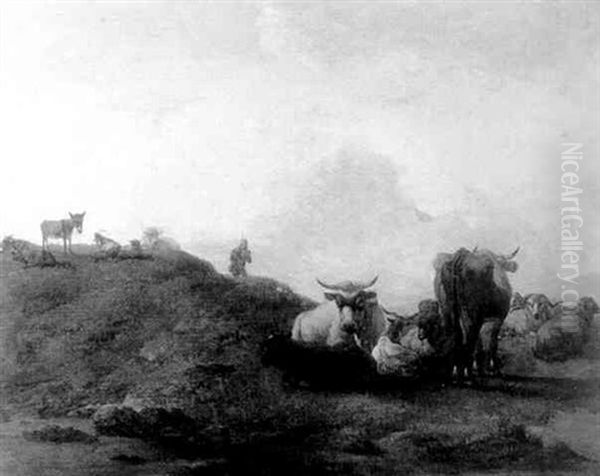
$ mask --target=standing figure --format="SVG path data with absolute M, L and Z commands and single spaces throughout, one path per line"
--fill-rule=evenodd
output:
M 230 263 L 229 270 L 231 274 L 235 277 L 246 277 L 247 273 L 245 267 L 247 263 L 252 263 L 251 251 L 249 250 L 248 243 L 247 239 L 242 238 L 239 245 L 231 251 L 230 258 Z
M 40 226 L 42 234 L 42 249 L 48 249 L 48 239 L 62 239 L 63 243 L 64 253 L 67 254 L 67 251 L 72 254 L 71 248 L 72 234 L 75 229 L 78 233 L 82 233 L 83 223 L 85 212 L 81 213 L 69 213 L 70 219 L 54 220 L 44 220 Z

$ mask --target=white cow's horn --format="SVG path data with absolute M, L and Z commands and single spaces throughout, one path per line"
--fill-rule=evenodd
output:
M 357 287 L 361 288 L 359 289 L 364 289 L 368 288 L 372 286 L 376 283 L 378 279 L 378 275 L 377 275 L 368 283 L 357 283 L 356 286 Z
M 335 291 L 352 292 L 356 292 L 370 287 L 374 285 L 378 278 L 378 275 L 368 283 L 357 283 L 350 281 L 346 281 L 339 283 L 335 284 L 331 284 L 325 283 L 318 279 L 316 279 L 317 283 L 321 286 L 326 289 Z
M 323 282 L 317 278 L 316 280 L 319 285 L 326 289 L 333 290 L 341 290 L 342 288 L 338 285 L 331 285 Z

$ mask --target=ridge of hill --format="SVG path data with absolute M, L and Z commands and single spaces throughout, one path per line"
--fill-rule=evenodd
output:
M 81 254 L 71 257 L 72 268 L 23 268 L 6 253 L 0 254 L 1 297 L 0 312 L 4 329 L 2 389 L 8 403 L 35 410 L 40 416 L 60 416 L 88 404 L 121 403 L 125 400 L 133 405 L 178 408 L 205 424 L 230 425 L 252 420 L 255 416 L 278 412 L 285 400 L 279 382 L 262 377 L 258 348 L 268 334 L 288 330 L 296 314 L 314 305 L 312 301 L 296 294 L 287 286 L 269 278 L 255 277 L 237 279 L 218 273 L 212 264 L 183 251 L 168 250 L 155 254 L 152 260 L 94 261 L 93 256 Z

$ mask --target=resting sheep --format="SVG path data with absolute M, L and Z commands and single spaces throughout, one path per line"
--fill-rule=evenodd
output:
M 98 251 L 96 255 L 96 259 L 114 259 L 118 257 L 121 250 L 121 245 L 116 241 L 97 232 L 94 235 L 94 241 L 98 249 Z
M 562 361 L 581 355 L 584 346 L 589 339 L 592 321 L 595 313 L 599 311 L 598 305 L 592 297 L 583 297 L 578 300 L 576 307 L 560 305 L 562 312 L 543 324 L 538 330 L 533 347 L 533 353 L 537 358 L 547 361 Z
M 524 298 L 515 292 L 509 313 L 502 326 L 502 336 L 523 336 L 533 332 L 537 332 L 544 323 L 560 314 L 560 306 L 557 304 L 552 304 L 548 298 L 543 294 L 529 294 Z
M 50 251 L 46 249 L 40 249 L 25 240 L 16 239 L 11 236 L 6 236 L 2 242 L 4 250 L 10 250 L 12 259 L 23 264 L 25 268 L 36 267 L 44 268 L 45 267 L 71 267 L 72 265 L 67 262 L 58 262 Z

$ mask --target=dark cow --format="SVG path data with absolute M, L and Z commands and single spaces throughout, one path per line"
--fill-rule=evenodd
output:
M 442 253 L 438 255 L 434 263 L 436 274 L 434 283 L 435 293 L 441 308 L 441 325 L 446 335 L 450 332 L 454 337 L 454 349 L 452 359 L 457 368 L 458 379 L 462 380 L 466 373 L 471 376 L 473 368 L 473 359 L 483 325 L 485 335 L 478 349 L 478 368 L 482 373 L 492 365 L 496 371 L 498 367 L 496 355 L 498 333 L 510 307 L 512 291 L 506 272 L 515 272 L 518 266 L 516 262 L 512 261 L 518 251 L 518 247 L 511 255 L 499 255 L 487 250 L 476 250 L 472 251 L 462 248 L 453 254 Z
M 263 365 L 275 367 L 282 371 L 284 381 L 294 386 L 304 384 L 314 389 L 346 389 L 363 387 L 371 382 L 376 376 L 376 364 L 369 354 L 354 343 L 340 343 L 330 347 L 317 344 L 296 341 L 287 336 L 277 335 L 272 335 L 262 344 L 261 359 Z

